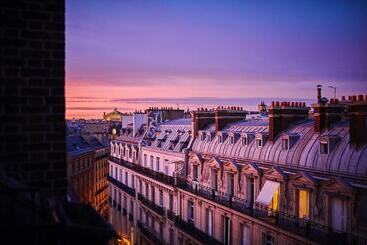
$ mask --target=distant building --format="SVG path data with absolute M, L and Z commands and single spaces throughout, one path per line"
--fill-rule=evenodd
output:
M 109 121 L 121 121 L 122 119 L 123 113 L 119 112 L 115 107 L 113 111 L 108 113 L 104 112 L 103 116 L 104 120 Z
M 258 110 L 260 114 L 260 115 L 264 116 L 268 114 L 268 110 L 267 106 L 264 101 L 260 101 L 262 102 L 258 105 Z

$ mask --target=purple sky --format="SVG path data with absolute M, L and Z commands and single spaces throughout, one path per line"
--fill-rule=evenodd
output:
M 311 0 L 283 1 L 168 1 L 117 1 L 67 0 L 67 96 L 70 98 L 78 96 L 111 98 L 196 97 L 286 97 L 311 98 L 315 97 L 315 85 L 319 83 L 338 87 L 338 96 L 360 93 L 367 94 L 367 1 L 315 1 Z M 325 88 L 325 96 L 331 96 L 331 89 Z

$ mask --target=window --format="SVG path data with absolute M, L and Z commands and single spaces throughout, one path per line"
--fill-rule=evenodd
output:
M 123 178 L 122 169 L 120 169 L 120 180 L 119 180 L 122 184 L 123 179 L 122 181 Z
M 173 211 L 173 195 L 171 194 L 169 194 L 169 210 Z
M 144 167 L 147 167 L 147 156 L 148 155 L 144 154 Z
M 320 142 L 320 154 L 328 154 L 328 143 L 326 142 Z
M 262 145 L 262 139 L 256 139 L 256 143 L 257 147 L 261 147 Z
M 194 222 L 194 202 L 190 200 L 188 202 L 188 222 Z
M 206 134 L 205 136 L 205 134 L 201 134 L 201 141 L 204 141 L 205 139 Z
M 243 146 L 247 146 L 248 144 L 248 138 L 247 137 L 243 137 L 242 140 L 242 144 Z
M 127 198 L 128 197 L 124 196 L 124 209 L 127 210 Z
M 163 239 L 163 223 L 161 222 L 159 222 L 159 235 L 160 239 Z
M 206 138 L 207 138 L 207 142 L 210 142 L 211 140 L 211 135 L 209 133 Z
M 341 232 L 345 232 L 346 231 L 347 223 L 347 211 L 346 200 L 341 198 L 335 197 L 334 196 L 331 200 L 331 227 L 337 231 Z
M 250 242 L 250 229 L 247 225 L 243 224 L 240 225 L 241 233 L 241 243 L 239 244 L 244 245 L 248 245 L 252 244 Z
M 154 168 L 153 167 L 154 162 L 153 164 L 154 158 L 153 156 L 150 156 L 150 167 L 153 171 Z
M 145 197 L 148 198 L 149 188 L 149 187 L 148 183 L 145 183 Z
M 165 174 L 168 175 L 169 175 L 169 167 L 167 166 L 165 166 Z
M 155 202 L 155 187 L 153 186 L 151 186 L 151 200 L 154 204 Z
M 198 177 L 198 165 L 193 165 L 193 180 L 196 181 L 197 181 Z
M 211 169 L 211 187 L 213 190 L 217 190 L 217 170 L 215 169 Z
M 113 166 L 111 164 L 110 171 L 110 176 L 113 176 Z
M 305 190 L 298 190 L 298 214 L 299 218 L 309 219 L 309 191 Z
M 222 143 L 222 135 L 218 135 L 218 143 Z
M 264 245 L 273 245 L 275 244 L 275 240 L 274 236 L 270 235 L 272 234 L 267 233 L 263 233 L 262 238 L 263 242 L 261 243 Z
M 115 167 L 115 179 L 117 179 L 117 173 L 118 175 L 117 167 Z
M 133 175 L 131 175 L 131 188 L 135 189 L 135 176 Z
M 251 205 L 254 202 L 255 192 L 254 178 L 248 177 L 246 179 L 246 198 Z
M 169 228 L 169 243 L 170 245 L 174 245 L 175 244 L 174 241 L 174 230 L 171 228 Z
M 282 150 L 288 150 L 289 148 L 289 140 L 287 139 L 282 139 Z
M 126 170 L 125 175 L 125 185 L 128 185 L 128 173 Z
M 130 201 L 130 212 L 133 216 L 134 212 L 134 203 L 132 199 Z
M 269 208 L 273 211 L 278 211 L 279 209 L 279 193 L 280 195 L 279 186 L 274 193 L 274 194 L 270 203 Z
M 206 225 L 206 229 L 207 233 L 209 236 L 213 236 L 213 210 L 212 210 L 208 208 L 206 210 L 206 221 L 207 219 Z
M 162 208 L 164 204 L 164 202 L 163 192 L 161 189 L 159 192 L 159 203 Z
M 158 157 L 156 157 L 156 171 L 159 172 L 160 170 L 160 158 Z
M 230 141 L 230 144 L 234 144 L 235 142 L 234 137 L 232 136 L 229 137 Z
M 231 243 L 231 221 L 229 217 L 223 216 L 222 215 L 223 225 L 223 243 L 226 245 L 230 245 Z
M 227 194 L 231 196 L 235 195 L 234 194 L 234 174 L 230 173 L 227 173 Z
M 143 181 L 139 180 L 139 190 L 140 194 L 143 194 L 142 186 L 142 182 Z

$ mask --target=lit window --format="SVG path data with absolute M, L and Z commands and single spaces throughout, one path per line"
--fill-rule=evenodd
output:
M 320 142 L 320 154 L 328 154 L 328 143 L 326 142 Z
M 298 214 L 300 218 L 308 219 L 309 217 L 309 191 L 305 190 L 299 190 L 298 193 Z
M 287 139 L 282 139 L 282 150 L 288 150 L 289 146 L 289 140 Z

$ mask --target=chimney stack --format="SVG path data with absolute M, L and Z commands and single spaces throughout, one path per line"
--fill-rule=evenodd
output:
M 207 108 L 203 109 L 204 108 L 198 108 L 197 111 L 193 111 L 191 112 L 192 120 L 192 132 L 194 137 L 197 136 L 198 131 L 203 129 L 210 124 L 215 122 L 215 114 L 213 110 L 208 110 Z
M 342 119 L 343 113 L 344 115 L 345 106 L 344 102 L 340 104 L 338 99 L 331 99 L 329 103 L 328 103 L 326 98 L 319 98 L 319 94 L 321 97 L 321 87 L 319 84 L 317 87 L 318 99 L 318 103 L 312 105 L 314 112 L 314 131 L 320 133 L 325 129 L 327 129 L 331 128 L 332 124 L 338 122 Z
M 215 111 L 215 126 L 216 132 L 220 131 L 229 123 L 235 122 L 238 121 L 245 120 L 247 112 L 239 107 L 236 107 L 232 106 L 234 107 L 229 107 L 226 109 L 221 109 L 218 107 Z
M 275 102 L 273 101 L 269 109 L 269 141 L 274 142 L 279 134 L 285 131 L 293 124 L 297 122 L 303 121 L 308 119 L 308 115 L 310 108 L 306 106 L 305 102 L 283 102 L 279 103 L 279 101 Z
M 362 94 L 358 96 L 358 101 L 355 101 L 348 105 L 350 118 L 350 125 L 349 129 L 350 135 L 350 144 L 359 147 L 367 143 L 367 94 L 364 99 Z

